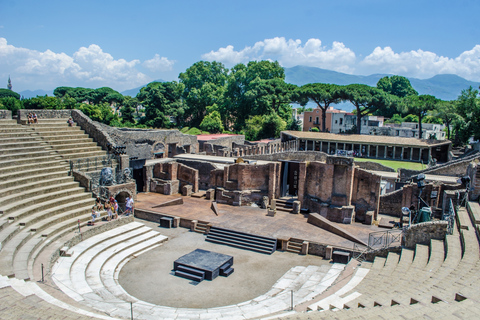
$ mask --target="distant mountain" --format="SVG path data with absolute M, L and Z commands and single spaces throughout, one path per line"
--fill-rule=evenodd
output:
M 289 68 L 285 68 L 286 82 L 298 85 L 303 85 L 309 83 L 329 83 L 341 85 L 345 85 L 355 83 L 370 85 L 375 86 L 379 79 L 385 76 L 392 76 L 388 74 L 373 74 L 368 76 L 354 75 L 337 72 L 313 67 L 299 66 Z M 463 89 L 466 89 L 470 86 L 477 88 L 480 86 L 480 82 L 475 82 L 469 81 L 456 75 L 448 74 L 441 74 L 428 79 L 424 79 L 408 78 L 415 90 L 421 94 L 429 94 L 443 100 L 453 100 L 457 98 Z
M 19 92 L 20 96 L 26 99 L 39 96 L 43 96 L 47 95 L 49 96 L 53 96 L 53 90 L 46 91 L 44 90 L 37 90 L 33 91 L 29 90 L 26 90 Z
M 140 89 L 148 85 L 149 84 L 145 84 L 145 85 L 135 88 L 126 90 L 120 93 L 125 96 L 129 96 L 134 97 L 139 93 Z M 151 82 L 166 82 L 165 80 L 159 79 Z

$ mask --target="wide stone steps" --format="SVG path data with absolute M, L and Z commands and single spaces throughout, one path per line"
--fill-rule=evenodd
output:
M 76 190 L 73 192 L 67 192 L 63 193 L 61 197 L 50 200 L 44 198 L 41 200 L 47 200 L 42 202 L 41 201 L 41 206 L 39 209 L 39 204 L 34 204 L 23 208 L 19 210 L 13 210 L 7 214 L 3 214 L 11 220 L 18 220 L 23 218 L 31 214 L 46 211 L 46 209 L 50 209 L 54 210 L 55 208 L 65 204 L 70 203 L 77 201 L 93 199 L 91 194 L 83 192 L 80 190 Z
M 61 150 L 68 149 L 73 150 L 77 150 L 81 151 L 84 147 L 85 148 L 95 147 L 96 150 L 101 149 L 96 143 L 91 141 L 84 142 L 76 140 L 75 140 L 73 141 L 69 141 L 69 143 L 67 144 L 56 144 L 58 145 L 51 144 L 52 148 L 60 152 Z
M 13 180 L 21 178 L 30 176 L 36 173 L 40 170 L 37 168 L 35 169 L 27 169 L 20 171 L 12 171 L 7 173 L 1 174 L 0 175 L 0 181 L 4 181 Z M 68 167 L 64 164 L 58 164 L 54 166 L 48 166 L 44 168 L 41 169 L 42 173 L 53 173 L 61 171 L 66 171 L 64 170 Z
M 59 171 L 52 173 L 45 173 L 47 174 L 41 173 L 21 178 L 14 180 L 4 181 L 0 181 L 0 190 L 9 188 L 25 184 L 33 183 L 33 182 L 45 179 L 66 178 L 68 177 L 68 171 L 66 170 L 64 171 Z M 39 172 L 43 171 L 39 167 Z
M 26 229 L 33 232 L 37 232 L 63 221 L 83 214 L 90 214 L 92 206 L 94 205 L 94 200 L 92 198 L 78 201 L 74 201 L 45 210 L 38 211 L 15 222 L 4 218 L 0 219 L 2 228 L 0 230 L 0 244 L 4 245 L 21 230 Z M 43 235 L 48 235 L 44 230 Z
M 65 154 L 61 155 L 65 158 L 64 159 L 74 160 L 77 159 L 89 158 L 100 157 L 106 156 L 106 152 L 102 150 L 98 150 L 98 151 L 85 152 L 79 153 Z
M 89 146 L 80 146 L 77 148 L 72 145 L 69 148 L 63 149 L 59 146 L 54 149 L 58 152 L 58 153 L 64 157 L 71 157 L 69 156 L 75 157 L 76 154 L 82 155 L 97 152 L 103 150 L 95 144 L 94 143 L 92 147 L 91 143 Z M 105 153 L 104 150 L 103 153 Z
M 212 226 L 205 240 L 214 243 L 227 245 L 243 249 L 254 251 L 261 253 L 272 254 L 276 249 L 276 239 L 240 232 Z
M 18 164 L 12 163 L 10 166 L 0 167 L 0 175 L 8 174 L 9 173 L 19 171 L 35 170 L 35 168 L 38 173 L 38 168 L 41 167 L 48 167 L 62 165 L 67 165 L 67 162 L 62 160 L 53 160 L 49 161 L 39 161 L 34 163 L 30 163 Z
M 0 142 L 0 150 L 12 149 L 16 149 L 20 148 L 20 149 L 24 150 L 27 148 L 42 146 L 48 146 L 48 144 L 41 139 L 39 138 L 33 139 L 30 137 L 25 137 L 23 138 L 19 138 L 14 141 L 11 141 L 14 139 L 10 139 L 9 138 L 8 143 L 4 143 Z
M 33 146 L 22 147 L 20 146 L 13 148 L 1 148 L 0 154 L 5 157 L 10 156 L 14 156 L 18 154 L 23 154 L 27 152 L 30 153 L 42 152 L 47 151 L 52 151 L 52 148 L 47 144 L 43 143 L 37 144 Z
M 3 162 L 9 162 L 16 161 L 19 159 L 30 158 L 27 160 L 29 160 L 46 156 L 57 155 L 57 154 L 53 149 L 41 148 L 43 149 L 33 153 L 24 152 L 12 154 L 4 154 L 0 155 L 0 163 Z
M 76 143 L 81 143 L 94 142 L 92 138 L 87 137 L 71 136 L 70 138 L 66 137 L 56 137 L 58 138 L 54 140 L 52 139 L 45 139 L 44 141 L 46 142 L 54 148 L 56 148 L 57 145 L 61 145 L 66 144 L 68 145 Z
M 42 195 L 76 188 L 80 188 L 78 182 L 69 179 L 64 182 L 47 186 L 35 188 L 35 185 L 31 186 L 34 187 L 29 189 L 23 188 L 18 188 L 14 194 L 1 198 L 0 197 L 0 202 L 5 206 L 2 206 L 3 209 L 8 208 L 8 205 L 13 205 L 20 207 L 16 202 L 20 202 L 25 205 L 26 202 L 32 199 Z
M 4 168 L 8 167 L 24 165 L 30 164 L 41 163 L 51 161 L 62 161 L 63 159 L 58 153 L 54 152 L 50 152 L 43 155 L 26 158 L 14 159 L 13 161 L 9 159 L 8 158 L 2 161 L 0 161 L 0 168 Z
M 59 130 L 51 131 L 36 131 L 37 134 L 47 141 L 51 139 L 54 140 L 58 140 L 59 138 L 63 139 L 67 139 L 64 137 L 75 137 L 73 136 L 79 137 L 83 137 L 86 135 L 84 131 L 79 129 L 72 129 L 68 130 L 60 129 Z
M 56 132 L 63 131 L 61 132 L 78 131 L 82 131 L 79 127 L 75 126 L 62 125 L 54 124 L 45 124 L 42 126 L 38 126 L 36 125 L 30 126 L 34 131 L 39 133 L 42 134 L 45 132 Z
M 190 319 L 194 316 L 199 319 L 216 319 L 228 317 L 240 317 L 244 319 L 258 318 L 288 309 L 291 303 L 291 296 L 293 291 L 294 304 L 302 303 L 326 290 L 339 277 L 345 265 L 296 267 L 289 270 L 284 276 L 280 278 L 268 292 L 254 299 L 234 305 L 215 308 L 201 309 L 195 309 L 195 314 L 192 314 L 192 309 L 166 307 L 152 304 L 138 299 L 129 295 L 118 283 L 118 274 L 125 263 L 149 249 L 142 244 L 148 241 L 135 241 L 138 236 L 132 236 L 137 233 L 144 237 L 149 237 L 149 232 L 143 232 L 137 228 L 119 227 L 118 235 L 104 234 L 88 239 L 69 249 L 71 257 L 60 257 L 53 267 L 52 277 L 59 288 L 74 300 L 91 308 L 95 308 L 102 311 L 111 316 L 126 318 L 130 316 L 130 302 L 132 302 L 136 318 L 145 319 L 185 318 Z M 155 246 L 159 244 L 152 241 L 151 245 Z
M 15 196 L 20 196 L 20 198 L 22 194 L 28 194 L 28 192 L 32 191 L 35 193 L 38 189 L 42 190 L 43 188 L 47 188 L 51 186 L 59 185 L 65 183 L 74 182 L 73 178 L 68 176 L 61 176 L 61 177 L 37 181 L 24 184 L 15 185 L 8 188 L 2 189 L 1 194 L 2 192 L 2 198 L 0 198 L 0 203 L 4 199 Z

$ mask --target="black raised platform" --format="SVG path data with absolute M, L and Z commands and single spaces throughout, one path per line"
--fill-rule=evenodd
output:
M 233 262 L 233 257 L 228 255 L 222 254 L 201 249 L 197 249 L 181 257 L 174 261 L 174 267 L 175 275 L 199 282 L 205 279 L 212 280 L 219 276 L 228 276 L 235 270 L 232 268 Z
M 276 249 L 277 241 L 275 238 L 271 238 L 222 228 L 212 226 L 205 240 L 207 241 L 239 248 L 258 252 L 268 254 L 272 254 Z

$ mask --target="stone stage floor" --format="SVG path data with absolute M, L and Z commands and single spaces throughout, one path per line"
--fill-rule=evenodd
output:
M 232 206 L 218 203 L 219 214 L 217 217 L 211 208 L 211 201 L 204 198 L 183 197 L 184 204 L 172 206 L 153 208 L 158 205 L 183 196 L 173 195 L 168 196 L 156 193 L 138 193 L 135 208 L 166 214 L 183 218 L 208 222 L 215 226 L 275 238 L 296 238 L 312 242 L 347 248 L 353 248 L 353 242 L 335 234 L 308 223 L 307 219 L 308 215 L 300 214 L 292 214 L 280 211 L 273 217 L 267 215 L 267 210 L 256 207 L 244 206 Z M 374 226 L 365 225 L 358 223 L 348 224 L 333 223 L 367 243 L 370 232 L 386 230 Z

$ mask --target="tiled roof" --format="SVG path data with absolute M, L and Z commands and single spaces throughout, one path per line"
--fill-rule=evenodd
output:
M 432 140 L 411 138 L 397 137 L 392 136 L 370 135 L 346 134 L 340 134 L 317 132 L 295 131 L 283 131 L 282 133 L 299 139 L 303 139 L 323 141 L 338 142 L 342 143 L 369 144 L 388 145 L 418 147 L 426 147 L 439 146 L 452 143 L 448 140 Z

